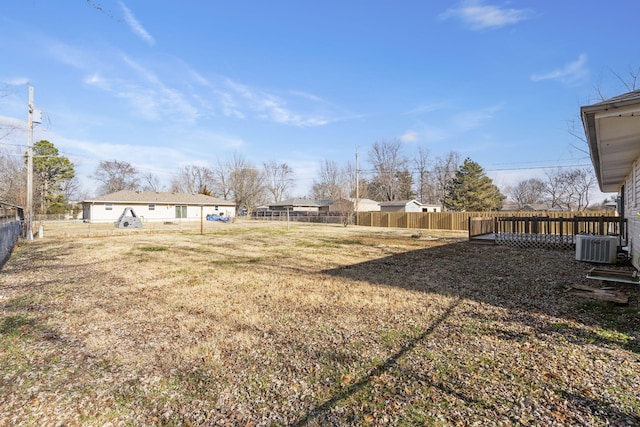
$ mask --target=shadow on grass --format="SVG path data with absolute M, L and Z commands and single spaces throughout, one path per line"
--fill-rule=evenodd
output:
M 605 302 L 589 300 L 574 296 L 566 292 L 571 285 L 579 283 L 594 286 L 593 280 L 585 279 L 592 264 L 576 261 L 572 251 L 536 249 L 520 249 L 507 247 L 476 245 L 464 242 L 449 244 L 397 254 L 365 262 L 324 271 L 328 274 L 385 286 L 401 287 L 408 290 L 435 293 L 449 297 L 469 299 L 509 310 L 514 321 L 535 324 L 534 312 L 614 331 L 614 333 L 592 334 L 584 330 L 579 330 L 562 321 L 545 331 L 535 330 L 547 334 L 563 334 L 571 342 L 616 346 L 640 354 L 640 343 L 623 337 L 634 337 L 636 326 L 640 320 L 639 287 L 625 289 L 630 296 L 630 304 L 626 307 Z
M 370 385 L 375 378 L 393 368 L 400 359 L 432 334 L 437 327 L 447 319 L 464 298 L 508 309 L 511 315 L 508 321 L 533 325 L 535 334 L 543 337 L 560 335 L 562 339 L 580 345 L 612 346 L 639 353 L 638 343 L 633 338 L 638 319 L 637 289 L 632 299 L 636 311 L 613 306 L 599 310 L 584 310 L 585 304 L 564 292 L 568 286 L 577 282 L 586 282 L 585 276 L 591 265 L 576 261 L 570 252 L 472 245 L 466 242 L 452 244 L 407 252 L 365 262 L 324 271 L 328 274 L 381 285 L 439 294 L 454 298 L 454 302 L 427 329 L 348 388 L 335 394 L 292 424 L 296 426 L 307 425 L 332 410 L 335 405 Z M 556 391 L 575 406 L 611 419 L 625 420 L 632 425 L 640 424 L 640 419 L 633 414 L 621 412 L 609 403 L 562 390 Z M 555 323 L 541 323 L 535 314 L 544 314 L 555 318 L 576 320 L 584 324 L 603 326 L 619 331 L 618 335 L 597 334 L 573 327 L 562 321 Z M 505 340 L 524 341 L 530 339 L 527 333 L 499 329 L 486 332 Z M 431 382 L 432 386 L 471 405 L 485 405 L 444 385 Z M 628 341 L 621 337 L 631 337 Z M 517 425 L 519 420 L 512 419 Z
M 372 369 L 369 373 L 353 384 L 344 390 L 336 394 L 330 399 L 315 408 L 304 417 L 294 422 L 291 426 L 302 426 L 307 424 L 317 416 L 332 408 L 338 402 L 356 393 L 364 387 L 368 386 L 374 378 L 378 377 L 389 370 L 396 365 L 397 361 L 407 353 L 414 349 L 419 343 L 423 341 L 442 323 L 449 317 L 452 312 L 460 303 L 460 299 L 456 299 L 452 303 L 431 325 L 418 336 L 410 341 L 407 345 L 403 347 L 397 352 L 389 357 L 381 364 Z
M 35 327 L 37 323 L 37 319 L 23 315 L 19 314 L 5 317 L 0 320 L 0 335 L 9 336 L 7 337 L 15 336 L 19 336 L 29 332 Z

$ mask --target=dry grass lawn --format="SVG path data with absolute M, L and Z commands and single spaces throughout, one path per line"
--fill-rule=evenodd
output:
M 20 243 L 0 274 L 0 426 L 87 425 L 95 426 L 190 425 L 271 426 L 382 425 L 623 426 L 640 425 L 640 353 L 638 288 L 626 287 L 631 303 L 623 307 L 576 297 L 565 291 L 570 284 L 591 282 L 584 277 L 592 265 L 575 261 L 572 251 L 529 250 L 469 244 L 464 234 L 424 231 L 420 237 L 412 230 L 249 222 L 207 225 L 203 235 L 197 225 L 119 232 L 105 226 L 45 224 L 45 238 Z

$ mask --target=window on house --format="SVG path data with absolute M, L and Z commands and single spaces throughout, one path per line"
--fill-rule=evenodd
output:
M 183 218 L 187 218 L 187 206 L 175 206 L 175 215 L 176 219 Z
M 148 210 L 151 211 L 155 210 L 155 204 L 149 204 L 148 206 Z
M 111 203 L 106 203 L 105 206 L 105 210 L 112 210 L 113 208 L 113 204 Z

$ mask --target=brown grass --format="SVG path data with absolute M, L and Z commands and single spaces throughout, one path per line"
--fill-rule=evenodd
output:
M 410 230 L 269 223 L 239 222 L 232 224 L 207 224 L 203 235 L 198 224 L 182 224 L 179 230 L 153 229 L 114 231 L 112 226 L 45 224 L 45 238 L 20 244 L 0 275 L 0 426 L 27 425 L 482 425 L 639 425 L 640 421 L 640 368 L 638 288 L 628 288 L 631 305 L 622 307 L 572 297 L 564 291 L 569 284 L 583 282 L 591 265 L 575 261 L 571 252 L 469 245 L 464 234 L 426 231 L 417 239 Z

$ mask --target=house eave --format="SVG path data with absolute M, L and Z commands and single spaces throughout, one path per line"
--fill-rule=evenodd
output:
M 618 192 L 631 171 L 634 162 L 640 155 L 640 92 L 635 92 L 627 99 L 618 97 L 611 100 L 588 106 L 581 107 L 581 116 L 592 162 L 594 167 L 600 190 L 604 192 Z

